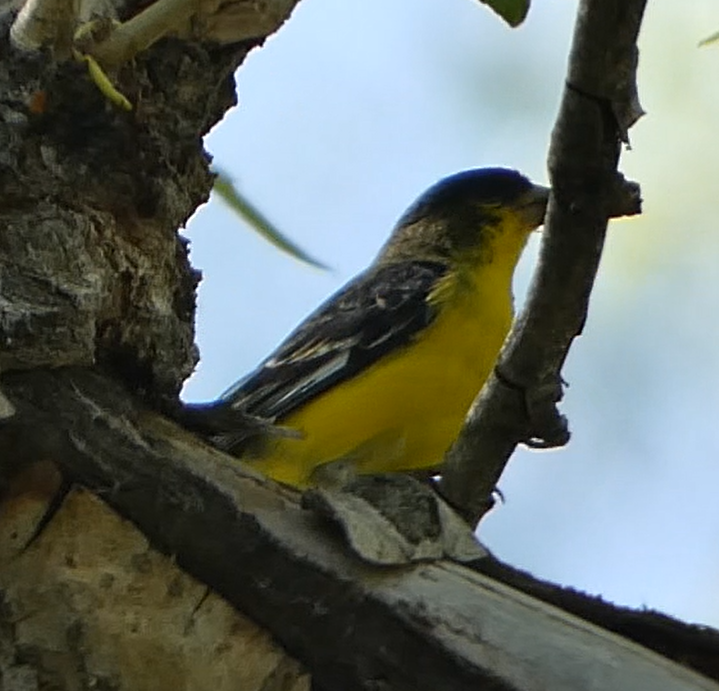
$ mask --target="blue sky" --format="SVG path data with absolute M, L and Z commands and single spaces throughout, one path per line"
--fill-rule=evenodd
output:
M 198 338 L 203 360 L 184 392 L 188 401 L 213 399 L 261 360 L 306 314 L 371 260 L 401 212 L 425 188 L 443 176 L 470 167 L 503 164 L 544 183 L 546 152 L 562 86 L 576 3 L 565 0 L 536 1 L 524 26 L 512 31 L 481 4 L 470 0 L 302 0 L 287 24 L 260 49 L 253 51 L 237 75 L 240 103 L 207 138 L 207 148 L 254 202 L 299 244 L 333 268 L 325 273 L 297 264 L 252 234 L 216 199 L 198 211 L 189 224 L 193 263 L 205 273 L 199 297 Z M 499 484 L 508 500 L 484 521 L 479 535 L 499 557 L 542 576 L 628 605 L 653 607 L 686 619 L 719 625 L 719 502 L 716 497 L 719 480 L 719 224 L 716 220 L 716 163 L 719 152 L 719 48 L 697 49 L 696 42 L 719 27 L 719 10 L 711 0 L 690 3 L 650 3 L 641 39 L 640 91 L 647 116 L 632 130 L 632 150 L 623 153 L 623 171 L 643 183 L 644 217 L 612 223 L 585 333 L 573 346 L 564 374 L 570 384 L 563 407 L 574 434 L 567 448 L 550 452 L 518 452 Z M 514 283 L 520 301 L 537 247 L 529 247 Z

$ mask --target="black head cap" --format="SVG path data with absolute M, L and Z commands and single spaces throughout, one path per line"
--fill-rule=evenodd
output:
M 479 205 L 498 205 L 511 204 L 532 187 L 530 180 L 517 171 L 504 168 L 482 168 L 468 170 L 446 177 L 431 187 L 415 201 L 399 221 L 400 226 L 413 223 L 429 213 L 460 207 L 467 202 Z

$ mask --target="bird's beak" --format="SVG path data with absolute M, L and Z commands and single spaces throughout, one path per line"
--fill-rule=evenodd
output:
M 542 225 L 546 211 L 550 192 L 550 188 L 541 185 L 533 184 L 531 188 L 525 193 L 519 201 L 520 212 L 528 224 L 535 228 Z

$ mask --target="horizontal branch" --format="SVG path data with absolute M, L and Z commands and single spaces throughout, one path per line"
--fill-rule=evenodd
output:
M 0 459 L 53 458 L 68 477 L 89 488 L 141 528 L 155 546 L 174 556 L 178 564 L 271 631 L 289 651 L 308 666 L 320 688 L 362 689 L 465 690 L 488 689 L 621 690 L 656 689 L 683 691 L 719 688 L 708 680 L 653 653 L 475 571 L 446 561 L 400 568 L 374 567 L 359 561 L 325 522 L 299 506 L 297 492 L 281 489 L 156 414 L 142 409 L 118 385 L 88 369 L 6 373 L 1 383 L 19 413 L 0 429 Z M 711 657 L 716 660 L 719 644 L 715 644 Z M 677 633 L 689 628 L 675 623 Z

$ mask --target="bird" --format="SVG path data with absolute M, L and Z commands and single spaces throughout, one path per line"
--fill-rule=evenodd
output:
M 404 213 L 372 263 L 313 312 L 258 366 L 203 411 L 211 423 L 211 441 L 274 480 L 300 488 L 331 482 L 334 475 L 435 471 L 459 432 L 468 409 L 490 373 L 513 320 L 512 276 L 530 234 L 543 223 L 550 189 L 534 183 L 516 170 L 501 168 L 475 168 L 448 176 L 429 188 Z M 260 421 L 258 434 L 233 433 L 230 420 L 234 417 Z

